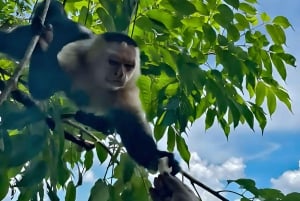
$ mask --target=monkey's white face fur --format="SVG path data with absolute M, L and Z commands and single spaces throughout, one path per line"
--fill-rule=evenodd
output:
M 91 52 L 88 55 L 87 62 L 88 70 L 92 78 L 95 82 L 94 84 L 99 87 L 114 90 L 118 90 L 124 88 L 127 84 L 131 82 L 135 83 L 137 77 L 140 73 L 139 58 L 139 53 L 138 49 L 128 45 L 124 42 L 120 44 L 114 42 L 108 44 L 108 48 L 102 49 L 101 51 Z
M 80 79 L 85 82 L 89 82 L 89 85 L 99 89 L 113 90 L 113 91 L 121 89 L 132 83 L 135 84 L 136 79 L 140 74 L 140 57 L 138 48 L 131 46 L 124 42 L 121 43 L 113 42 L 108 43 L 101 38 L 96 38 L 78 41 L 66 45 L 59 53 L 57 57 L 61 67 L 76 80 Z M 82 78 L 87 78 L 83 80 Z
M 140 73 L 140 57 L 138 48 L 127 44 L 126 42 L 107 42 L 100 36 L 90 39 L 82 40 L 70 43 L 64 47 L 59 53 L 57 57 L 61 67 L 70 77 L 72 81 L 72 86 L 71 91 L 80 91 L 85 93 L 89 98 L 89 102 L 88 106 L 99 112 L 104 112 L 114 107 L 121 108 L 125 108 L 136 112 L 133 113 L 142 113 L 139 97 L 139 91 L 136 85 L 136 81 Z

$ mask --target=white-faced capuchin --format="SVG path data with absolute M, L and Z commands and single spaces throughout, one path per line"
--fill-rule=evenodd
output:
M 39 42 L 34 51 L 30 60 L 28 83 L 29 90 L 33 98 L 40 100 L 46 99 L 58 91 L 64 90 L 69 87 L 70 82 L 69 78 L 58 65 L 57 56 L 58 52 L 67 44 L 74 41 L 93 37 L 93 33 L 83 26 L 67 18 L 63 5 L 59 1 L 51 0 L 45 20 L 45 26 L 41 24 L 41 16 L 45 5 L 45 1 L 39 4 L 36 8 L 30 25 L 20 26 L 17 27 L 8 32 L 6 31 L 0 31 L 0 52 L 18 61 L 20 61 L 24 56 L 26 50 L 31 40 L 34 35 L 41 35 Z
M 77 112 L 75 119 L 97 130 L 103 130 L 103 126 L 108 129 L 115 129 L 119 135 L 130 156 L 139 164 L 151 170 L 157 171 L 158 167 L 159 159 L 163 157 L 168 157 L 168 165 L 173 168 L 171 174 L 175 174 L 180 170 L 179 166 L 172 153 L 158 150 L 156 145 L 151 135 L 151 130 L 142 109 L 139 97 L 139 91 L 136 85 L 136 81 L 140 74 L 140 57 L 139 49 L 135 41 L 126 35 L 119 33 L 108 32 L 97 36 L 91 39 L 81 40 L 70 43 L 61 50 L 58 55 L 58 60 L 61 67 L 70 77 L 72 84 L 71 88 L 65 92 L 67 96 L 75 102 L 84 112 Z

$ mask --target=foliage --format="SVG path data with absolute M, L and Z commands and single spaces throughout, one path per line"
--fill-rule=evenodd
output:
M 209 129 L 214 123 L 220 123 L 227 138 L 231 129 L 246 122 L 252 130 L 256 121 L 263 132 L 267 122 L 267 114 L 272 115 L 275 111 L 279 100 L 291 111 L 291 102 L 287 92 L 274 77 L 277 73 L 283 81 L 287 79 L 286 66 L 295 66 L 295 57 L 284 50 L 286 42 L 285 29 L 290 28 L 292 24 L 283 16 L 278 16 L 272 19 L 267 13 L 259 13 L 256 8 L 256 0 L 181 0 L 180 4 L 175 0 L 142 0 L 138 3 L 134 0 L 104 0 L 94 1 L 68 0 L 65 7 L 69 15 L 76 21 L 85 25 L 96 33 L 107 31 L 125 31 L 136 40 L 141 48 L 142 70 L 143 75 L 139 80 L 141 99 L 148 118 L 154 124 L 154 138 L 159 141 L 166 133 L 168 140 L 168 150 L 173 151 L 176 147 L 183 159 L 188 163 L 190 154 L 182 134 L 186 132 L 187 126 L 205 115 L 205 129 Z M 9 188 L 19 190 L 18 200 L 43 200 L 46 188 L 48 196 L 51 200 L 59 200 L 57 190 L 62 189 L 66 191 L 65 200 L 76 200 L 76 190 L 82 183 L 82 177 L 94 164 L 93 158 L 96 153 L 101 164 L 105 161 L 109 161 L 106 174 L 93 185 L 89 200 L 149 200 L 148 189 L 150 185 L 147 172 L 134 164 L 125 153 L 116 137 L 109 137 L 103 146 L 103 135 L 90 129 L 74 126 L 74 122 L 60 120 L 60 115 L 76 111 L 74 105 L 61 94 L 57 94 L 48 101 L 39 104 L 37 108 L 30 110 L 17 102 L 13 96 L 0 106 L 1 125 L 0 130 L 0 198 L 5 197 Z M 32 11 L 34 1 L 8 1 L 0 0 L 0 26 L 5 29 L 14 25 L 26 24 Z M 233 180 L 256 198 L 264 198 L 268 200 L 298 200 L 300 194 L 291 194 L 284 196 L 280 191 L 269 189 L 257 189 L 251 180 Z M 66 131 L 95 144 L 97 152 L 81 151 L 78 146 L 64 139 Z M 7 80 L 14 69 L 14 63 L 1 57 L 0 63 L 2 80 Z M 56 128 L 52 131 L 43 119 L 49 117 L 56 123 Z M 18 89 L 27 93 L 26 83 L 20 82 Z M 112 174 L 108 175 L 108 170 L 113 170 Z M 242 200 L 251 200 L 243 196 Z M 263 110 L 266 104 L 267 111 Z

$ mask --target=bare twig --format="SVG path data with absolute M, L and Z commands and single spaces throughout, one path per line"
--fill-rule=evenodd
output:
M 26 65 L 30 59 L 33 52 L 38 42 L 40 36 L 38 35 L 34 35 L 25 53 L 24 57 L 16 68 L 14 73 L 12 77 L 9 79 L 7 84 L 4 90 L 2 92 L 1 90 L 0 99 L 0 105 L 5 101 L 10 93 L 15 87 Z M 50 3 L 51 0 L 46 0 L 45 6 L 41 17 L 41 22 L 44 23 L 46 16 Z
M 223 196 L 218 193 L 220 192 L 215 191 L 209 187 L 197 180 L 186 172 L 182 170 L 181 171 L 181 172 L 183 175 L 184 176 L 187 178 L 192 182 L 190 183 L 194 183 L 196 184 L 213 195 L 223 201 L 229 201 L 228 199 Z

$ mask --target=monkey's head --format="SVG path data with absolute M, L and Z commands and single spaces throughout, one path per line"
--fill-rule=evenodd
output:
M 131 84 L 135 84 L 136 79 L 140 74 L 140 59 L 139 50 L 134 40 L 124 34 L 107 32 L 101 35 L 99 35 L 92 39 L 77 41 L 66 45 L 58 55 L 58 60 L 63 69 L 71 74 L 79 74 L 76 76 L 85 76 L 91 84 L 96 88 L 100 88 L 113 91 L 121 89 Z

